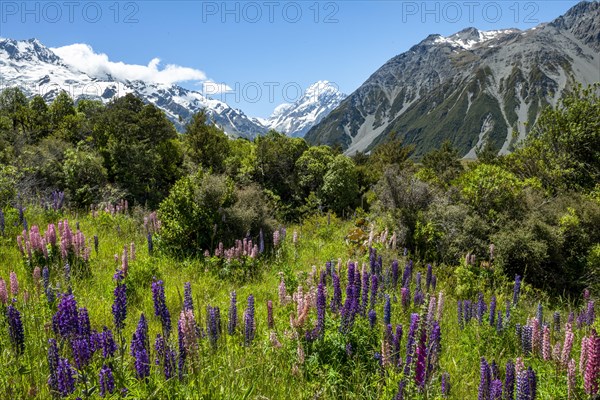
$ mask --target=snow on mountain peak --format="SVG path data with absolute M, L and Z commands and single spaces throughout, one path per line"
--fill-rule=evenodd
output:
M 284 133 L 290 136 L 301 137 L 339 105 L 346 95 L 340 92 L 335 84 L 325 80 L 321 80 L 314 83 L 307 88 L 299 99 L 293 103 L 285 103 L 276 107 L 273 113 L 268 120 L 268 128 Z
M 445 37 L 438 34 L 432 43 L 439 44 L 448 44 L 454 47 L 458 47 L 467 50 L 474 48 L 474 47 L 495 39 L 514 33 L 520 32 L 520 30 L 516 29 L 493 30 L 487 31 L 481 31 L 473 27 L 467 28 L 456 33 Z

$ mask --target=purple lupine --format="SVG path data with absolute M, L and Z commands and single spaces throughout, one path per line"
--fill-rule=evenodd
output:
M 178 348 L 179 352 L 178 357 L 178 370 L 179 380 L 183 379 L 183 377 L 185 370 L 185 363 L 187 356 L 187 352 L 185 348 L 185 338 L 184 340 L 185 333 L 183 332 L 183 328 L 182 324 L 178 324 Z
M 341 306 L 341 302 L 342 294 L 339 277 L 333 270 L 332 274 L 333 294 L 330 306 L 332 313 L 336 313 L 340 310 Z
M 416 358 L 415 375 L 414 377 L 416 385 L 421 389 L 425 384 L 426 363 L 427 355 L 426 343 L 427 339 L 427 333 L 426 328 L 422 327 L 416 351 Z
M 115 327 L 119 333 L 124 329 L 125 325 L 125 321 L 127 313 L 127 305 L 126 284 L 118 282 L 114 290 L 114 301 L 112 307 L 112 312 Z
M 368 308 L 369 287 L 370 277 L 369 273 L 363 269 L 362 278 L 362 285 L 363 289 L 362 294 L 362 301 L 361 312 L 364 316 L 364 314 Z
M 543 307 L 541 303 L 538 303 L 537 308 L 536 316 L 538 324 L 540 327 L 543 325 Z
M 369 323 L 371 328 L 374 328 L 376 324 L 377 316 L 376 311 L 372 309 L 368 312 L 368 317 Z
M 268 300 L 267 303 L 267 324 L 269 329 L 273 329 L 274 327 L 273 307 L 273 302 L 270 300 Z M 323 283 L 318 284 L 321 285 L 323 285 Z
M 207 306 L 207 332 L 210 344 L 216 349 L 217 344 L 220 334 L 220 311 L 218 307 Z
M 441 377 L 441 393 L 444 398 L 448 397 L 450 393 L 450 377 L 448 373 L 444 372 Z
M 398 261 L 393 259 L 391 267 L 392 282 L 392 286 L 395 290 L 396 289 L 398 281 L 399 275 Z
M 53 338 L 48 340 L 49 345 L 47 353 L 47 359 L 48 363 L 49 371 L 48 385 L 51 391 L 58 391 L 57 369 L 58 369 L 59 356 L 57 344 L 55 339 Z
M 530 396 L 530 400 L 535 400 L 537 393 L 537 377 L 535 373 L 532 368 L 533 367 L 529 367 L 527 370 L 527 378 L 529 386 Z
M 228 331 L 229 335 L 233 335 L 235 333 L 237 325 L 237 296 L 235 291 L 232 291 L 230 295 L 230 303 L 228 315 Z
M 402 288 L 401 289 L 401 303 L 404 311 L 406 311 L 410 305 L 410 292 L 408 288 L 404 287 Z
M 78 313 L 76 300 L 72 294 L 63 294 L 60 299 L 57 309 L 57 312 L 54 314 L 52 323 L 56 333 L 65 338 L 67 338 L 77 333 L 79 325 L 78 320 Z
M 102 355 L 105 359 L 114 355 L 118 348 L 116 344 L 111 330 L 104 326 L 103 331 L 99 336 L 100 342 L 100 347 L 102 350 Z
M 521 276 L 516 274 L 515 279 L 513 291 L 513 305 L 517 305 L 519 300 L 520 295 L 521 281 Z
M 247 303 L 247 307 L 244 314 L 244 344 L 248 347 L 252 342 L 255 335 L 255 320 L 254 316 L 255 314 L 254 301 L 254 297 L 252 294 L 248 296 Z
M 502 398 L 502 381 L 498 379 L 495 379 L 491 381 L 490 386 L 490 397 L 489 395 L 490 400 L 501 400 Z
M 152 284 L 152 292 L 154 304 L 154 310 L 155 316 L 160 318 L 164 333 L 168 338 L 171 328 L 171 320 L 169 311 L 166 305 L 166 301 L 164 289 L 164 284 L 162 280 L 155 281 L 154 280 Z
M 112 394 L 115 388 L 114 381 L 114 377 L 111 368 L 105 364 L 101 368 L 99 375 L 100 397 L 104 397 L 108 394 Z
M 463 302 L 463 306 L 464 318 L 465 324 L 469 323 L 472 318 L 473 314 L 473 310 L 472 303 L 470 300 L 464 300 Z
M 509 360 L 506 365 L 505 379 L 504 388 L 504 395 L 505 399 L 510 400 L 514 399 L 515 379 L 516 378 L 515 373 L 515 366 L 511 359 Z
M 76 368 L 81 371 L 88 365 L 91 359 L 92 353 L 90 347 L 90 341 L 86 338 L 78 338 L 72 340 L 71 343 L 72 352 Z
M 457 310 L 458 324 L 460 329 L 463 329 L 464 325 L 463 320 L 464 322 L 463 313 L 463 302 L 460 300 L 458 300 L 457 303 Z
M 415 336 L 416 336 L 419 324 L 419 320 L 420 316 L 416 312 L 411 315 L 411 321 L 409 331 L 407 338 L 407 347 L 405 363 L 404 375 L 406 376 L 410 373 L 410 369 L 412 364 L 413 357 L 415 352 Z
M 477 319 L 479 324 L 481 325 L 483 320 L 483 316 L 487 308 L 486 303 L 485 305 L 484 297 L 482 293 L 479 293 L 478 297 L 477 308 Z
M 414 301 L 415 306 L 421 306 L 424 302 L 424 294 L 422 291 L 418 290 L 416 290 L 415 293 L 413 301 Z
M 530 326 L 526 325 L 521 328 L 521 340 L 522 350 L 525 355 L 530 355 L 533 349 L 533 328 Z
M 78 329 L 77 333 L 79 337 L 89 338 L 91 332 L 91 328 L 88 311 L 85 307 L 81 307 L 83 308 L 79 308 L 78 315 Z
M 99 240 L 98 235 L 94 235 L 93 238 L 94 248 L 96 255 L 98 255 L 99 245 Z
M 488 363 L 483 356 L 480 363 L 480 381 L 478 391 L 478 400 L 489 400 L 490 390 L 490 369 Z
M 532 399 L 531 395 L 529 382 L 528 375 L 527 371 L 521 371 L 518 375 L 516 379 L 516 400 L 530 400 Z
M 409 260 L 406 264 L 403 273 L 402 283 L 402 287 L 404 287 L 408 289 L 410 288 L 410 283 L 412 279 L 412 270 L 413 264 L 412 260 Z
M 259 231 L 259 252 L 260 254 L 264 253 L 265 248 L 264 241 L 264 236 L 262 228 Z
M 437 276 L 435 275 L 432 276 L 431 285 L 432 291 L 435 291 L 437 286 Z
M 400 349 L 401 341 L 403 333 L 403 329 L 402 325 L 396 325 L 396 331 L 392 339 L 392 359 L 395 366 L 399 366 L 401 360 L 400 355 Z
M 7 309 L 7 314 L 9 333 L 10 340 L 14 348 L 15 353 L 19 355 L 23 353 L 24 349 L 24 331 L 20 312 L 12 305 L 9 305 Z
M 133 335 L 130 350 L 131 350 L 131 354 L 135 359 L 135 364 L 136 374 L 138 378 L 142 379 L 148 376 L 150 371 L 149 370 L 148 341 L 148 326 L 144 314 L 142 313 L 136 330 Z
M 57 390 L 61 396 L 66 397 L 75 391 L 75 377 L 74 379 L 75 372 L 66 358 L 59 358 L 57 366 L 56 373 Z
M 432 266 L 431 264 L 427 264 L 426 281 L 426 292 L 430 293 L 429 292 L 432 281 L 433 272 L 432 274 Z
M 495 326 L 496 306 L 496 296 L 492 296 L 491 301 L 490 299 L 489 316 L 489 320 L 490 326 L 494 327 Z
M 386 294 L 385 296 L 384 315 L 384 324 L 386 324 L 386 325 L 391 323 L 391 301 L 390 296 Z
M 595 303 L 593 300 L 589 300 L 587 304 L 586 317 L 586 323 L 588 326 L 592 326 L 594 324 L 595 320 L 595 310 L 594 305 L 595 307 Z
M 187 281 L 184 285 L 184 301 L 183 306 L 184 310 L 189 310 L 194 311 L 193 298 L 192 300 L 191 283 Z
M 325 318 L 326 298 L 325 289 L 323 284 L 319 284 L 317 290 L 317 300 L 316 304 L 317 312 L 317 324 L 313 332 L 313 338 L 318 338 L 322 337 L 324 332 L 325 326 Z
M 496 363 L 494 359 L 490 365 L 491 380 L 494 380 L 499 378 L 499 368 L 497 363 Z
M 427 377 L 431 376 L 434 367 L 437 363 L 439 359 L 441 348 L 441 329 L 438 321 L 434 321 L 431 330 L 430 340 L 429 347 L 427 354 L 428 360 L 427 365 L 428 363 Z
M 560 333 L 560 326 L 561 322 L 560 313 L 558 312 L 554 312 L 553 317 L 553 329 L 555 332 Z

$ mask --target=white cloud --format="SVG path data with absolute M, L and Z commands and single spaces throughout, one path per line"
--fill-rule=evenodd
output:
M 94 77 L 103 78 L 110 74 L 115 79 L 120 81 L 133 80 L 141 80 L 147 82 L 166 84 L 174 84 L 179 82 L 194 81 L 202 83 L 207 80 L 206 74 L 202 71 L 197 69 L 168 64 L 163 68 L 159 68 L 160 58 L 154 58 L 146 65 L 127 64 L 122 62 L 116 62 L 110 61 L 107 55 L 102 53 L 95 53 L 89 45 L 85 44 L 73 44 L 71 45 L 50 49 L 56 54 L 68 65 L 89 75 Z

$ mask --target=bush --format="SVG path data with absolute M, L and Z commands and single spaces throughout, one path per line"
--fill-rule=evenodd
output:
M 184 177 L 173 186 L 168 197 L 159 206 L 159 217 L 162 222 L 160 233 L 160 242 L 164 249 L 171 253 L 183 256 L 188 255 L 200 255 L 207 249 L 212 252 L 220 240 L 227 246 L 232 245 L 234 240 L 251 235 L 257 237 L 261 228 L 267 238 L 272 233 L 270 212 L 258 187 L 250 186 L 244 189 L 237 189 L 230 178 L 219 175 L 212 175 L 200 172 L 195 175 Z

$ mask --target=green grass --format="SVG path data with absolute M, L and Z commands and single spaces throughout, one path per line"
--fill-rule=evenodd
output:
M 308 288 L 307 280 L 314 265 L 320 272 L 328 260 L 341 260 L 343 298 L 345 298 L 345 263 L 351 259 L 368 265 L 368 254 L 346 241 L 345 237 L 355 224 L 332 218 L 329 224 L 326 217 L 314 217 L 297 226 L 288 226 L 286 240 L 276 253 L 261 260 L 259 274 L 248 280 L 221 279 L 211 265 L 198 259 L 176 260 L 159 252 L 152 256 L 148 255 L 142 222 L 143 212 L 135 210 L 130 216 L 101 214 L 95 218 L 87 214 L 61 215 L 32 208 L 25 212 L 29 225 L 40 225 L 43 232 L 47 223 L 68 217 L 72 228 L 77 220 L 87 239 L 97 234 L 100 242 L 98 255 L 92 251 L 89 276 L 72 279 L 72 289 L 79 306 L 88 308 L 93 329 L 100 330 L 105 325 L 112 329 L 113 275 L 120 263 L 113 258 L 132 242 L 136 245 L 137 260 L 130 261 L 127 279 L 129 302 L 125 329 L 122 336 L 123 355 L 106 361 L 97 353 L 86 371 L 89 389 L 97 386 L 98 372 L 104 362 L 112 365 L 117 388 L 128 387 L 128 398 L 255 399 L 367 399 L 393 398 L 402 372 L 391 368 L 381 371 L 373 354 L 381 351 L 383 299 L 377 302 L 378 323 L 375 329 L 370 328 L 365 318 L 358 317 L 351 332 L 346 335 L 339 332 L 340 317 L 327 310 L 325 336 L 311 343 L 300 340 L 305 356 L 304 364 L 298 360 L 298 343 L 290 326 L 290 314 L 295 314 L 295 305 L 280 306 L 278 299 L 279 271 L 284 273 L 289 292 L 296 283 Z M 445 306 L 441 322 L 441 354 L 438 368 L 434 369 L 431 381 L 423 392 L 408 398 L 440 399 L 440 375 L 444 370 L 450 374 L 452 399 L 472 399 L 477 397 L 480 359 L 495 360 L 503 371 L 507 360 L 522 355 L 515 333 L 515 325 L 535 315 L 537 302 L 544 297 L 524 283 L 520 305 L 512 310 L 512 317 L 503 332 L 499 333 L 484 320 L 482 326 L 473 321 L 461 330 L 458 325 L 456 308 L 457 288 L 467 285 L 471 293 L 483 292 L 488 303 L 492 294 L 498 297 L 498 309 L 504 312 L 505 301 L 512 298 L 512 283 L 496 271 L 477 268 L 470 282 L 459 282 L 454 266 L 433 266 L 438 279 L 437 291 L 444 291 Z M 20 291 L 15 305 L 22 315 L 25 333 L 25 353 L 17 358 L 9 340 L 6 319 L 0 317 L 0 392 L 3 398 L 49 398 L 46 352 L 48 339 L 55 337 L 51 325 L 54 308 L 48 306 L 45 296 L 34 285 L 30 269 L 19 253 L 15 239 L 22 227 L 14 226 L 16 214 L 8 212 L 6 236 L 0 238 L 0 275 L 6 282 L 12 270 L 19 276 Z M 168 307 L 174 327 L 182 308 L 183 284 L 191 281 L 196 320 L 205 327 L 207 305 L 220 307 L 224 331 L 215 350 L 205 338 L 200 341 L 198 354 L 183 380 L 175 378 L 165 381 L 160 367 L 154 365 L 153 337 L 162 330 L 159 320 L 154 316 L 150 285 L 153 277 L 164 280 Z M 525 365 L 533 367 L 538 376 L 538 399 L 566 398 L 566 380 L 564 370 L 536 355 L 524 357 Z M 244 347 L 241 329 L 233 336 L 226 335 L 227 312 L 231 290 L 237 291 L 239 323 L 249 294 L 255 295 L 257 328 L 255 342 Z M 135 376 L 129 344 L 141 312 L 146 315 L 149 325 L 151 373 L 147 381 L 139 381 Z M 422 311 L 414 306 L 404 312 L 399 302 L 400 289 L 386 291 L 398 302 L 392 302 L 392 324 L 402 324 L 405 332 L 400 346 L 404 355 L 411 313 Z M 266 320 L 266 303 L 269 299 L 274 302 L 275 332 L 283 347 L 276 349 L 270 343 Z M 386 269 L 395 257 L 402 268 L 407 259 L 377 243 Z M 587 328 L 575 330 L 573 355 L 578 363 L 580 338 L 591 329 Z M 59 266 L 51 272 L 53 282 L 66 289 Z M 308 323 L 297 331 L 300 337 L 315 324 L 316 316 L 312 309 Z M 80 382 L 71 398 L 87 397 Z M 563 323 L 573 305 L 561 304 Z M 425 266 L 415 259 L 415 270 L 425 275 Z M 544 319 L 551 322 L 553 310 L 545 309 Z M 298 232 L 298 244 L 291 243 L 294 229 Z M 353 344 L 352 356 L 346 353 L 347 342 Z M 553 343 L 562 340 L 562 334 L 554 334 Z M 171 342 L 176 348 L 177 334 L 171 334 Z M 333 292 L 329 283 L 327 296 L 330 301 Z M 97 388 L 88 397 L 98 398 Z M 63 342 L 63 356 L 70 354 Z M 582 389 L 581 377 L 578 373 L 578 388 Z M 29 292 L 29 300 L 24 300 L 24 291 Z

